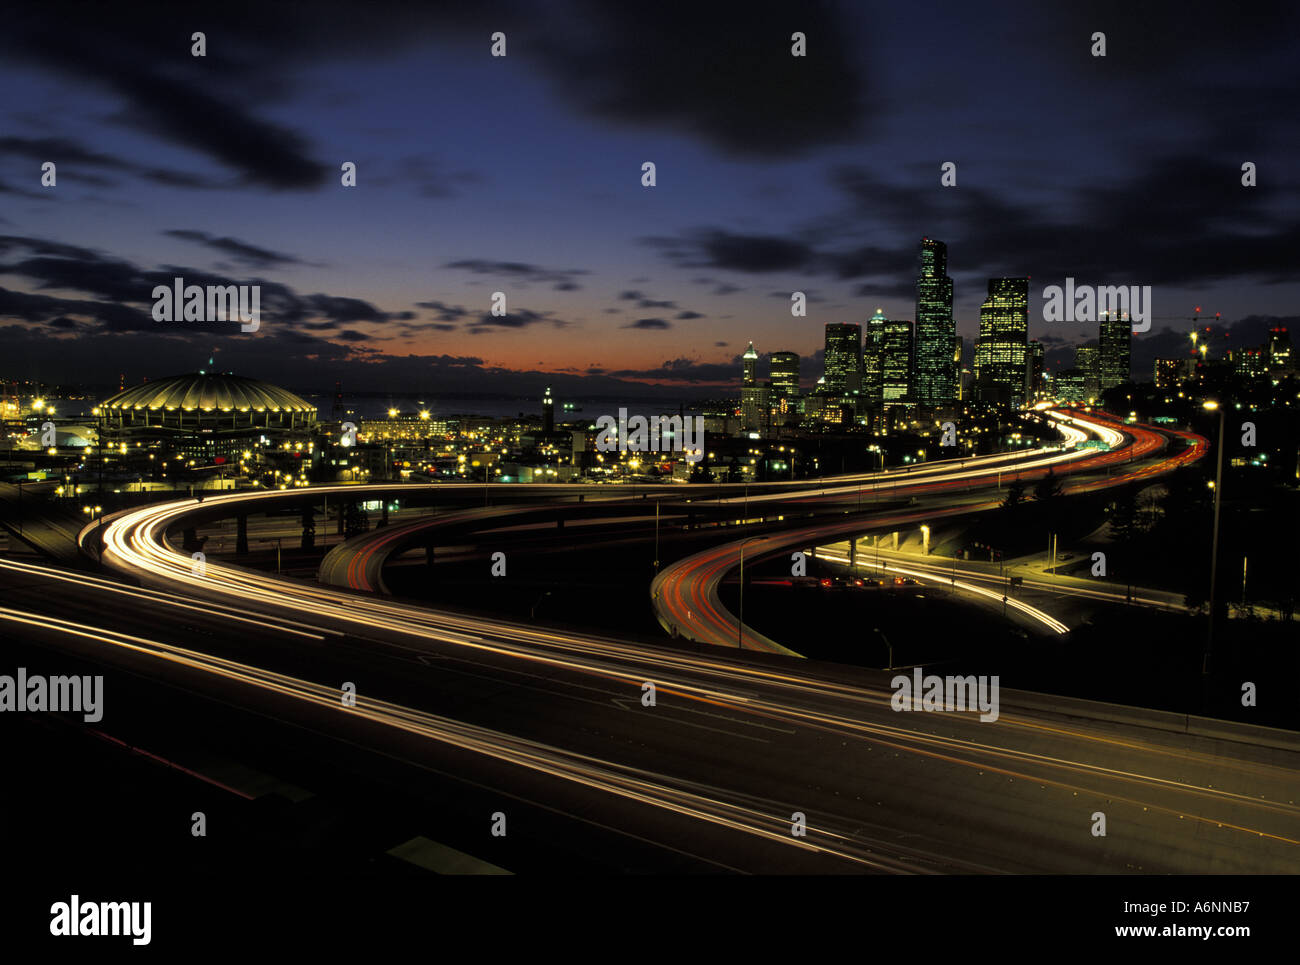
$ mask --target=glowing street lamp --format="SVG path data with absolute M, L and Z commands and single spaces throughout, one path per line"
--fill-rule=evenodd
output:
M 1212 400 L 1203 402 L 1203 409 L 1219 412 L 1219 427 L 1217 447 L 1216 476 L 1213 486 L 1214 490 L 1214 509 L 1209 600 L 1209 612 L 1205 650 L 1203 657 L 1202 675 L 1208 674 L 1213 644 L 1218 551 L 1224 441 L 1226 408 Z

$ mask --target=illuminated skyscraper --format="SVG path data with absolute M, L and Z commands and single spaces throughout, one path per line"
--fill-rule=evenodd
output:
M 1268 375 L 1268 365 L 1264 350 L 1258 349 L 1235 349 L 1232 353 L 1233 372 L 1237 377 L 1246 381 L 1254 381 L 1262 379 Z
M 953 282 L 946 272 L 946 244 L 925 237 L 921 242 L 920 265 L 916 286 L 915 367 L 912 393 L 915 400 L 922 407 L 942 408 L 953 405 L 958 395 L 958 370 L 954 363 L 955 346 L 959 345 L 953 313 Z
M 861 387 L 862 357 L 862 330 L 860 324 L 827 324 L 825 328 L 825 350 L 824 354 L 825 390 L 829 395 L 844 395 L 858 392 Z
M 980 310 L 980 333 L 975 355 L 975 398 L 982 402 L 1006 408 L 1016 408 L 1024 404 L 1027 396 L 1028 308 L 1028 278 L 989 278 L 987 296 Z
M 884 334 L 887 320 L 882 310 L 878 307 L 867 323 L 864 339 L 862 367 L 863 371 L 862 386 L 863 396 L 868 407 L 879 407 L 883 397 L 883 380 Z
M 800 385 L 799 374 L 800 360 L 797 353 L 786 351 L 771 353 L 771 373 L 772 401 L 793 400 L 799 396 Z
M 1098 345 L 1086 344 L 1076 347 L 1074 368 L 1082 374 L 1083 386 L 1083 401 L 1094 401 L 1099 398 L 1101 389 L 1100 382 L 1100 353 Z
M 1100 391 L 1104 391 L 1131 380 L 1131 321 L 1126 313 L 1103 313 L 1100 320 L 1099 337 L 1099 357 L 1098 374 Z
M 913 323 L 909 320 L 889 320 L 884 323 L 882 373 L 882 394 L 885 404 L 911 398 L 914 344 Z
M 744 431 L 762 431 L 766 428 L 767 418 L 767 389 L 757 381 L 757 365 L 758 355 L 751 341 L 742 361 L 741 421 Z
M 545 434 L 549 435 L 554 432 L 554 401 L 552 395 L 552 389 L 548 386 L 545 391 L 543 402 L 543 430 Z
M 1028 364 L 1029 370 L 1028 381 L 1029 397 L 1030 401 L 1038 399 L 1044 390 L 1045 346 L 1037 340 L 1030 340 Z

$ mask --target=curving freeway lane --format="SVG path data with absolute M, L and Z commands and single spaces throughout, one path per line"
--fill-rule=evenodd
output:
M 859 535 L 868 530 L 898 529 L 998 508 L 1003 497 L 990 494 L 993 470 L 977 468 L 953 474 L 945 480 L 901 487 L 902 494 L 931 497 L 923 509 L 862 516 L 729 542 L 683 559 L 662 571 L 653 581 L 650 592 L 660 624 L 674 636 L 711 645 L 797 655 L 794 651 L 750 628 L 723 606 L 717 593 L 722 581 L 744 561 L 752 562 Z M 1207 451 L 1207 440 L 1189 433 L 1167 433 L 1152 427 L 1123 424 L 1102 415 L 1050 410 L 1047 414 L 1077 443 L 1086 430 L 1111 447 L 1107 450 L 1077 449 L 1054 455 L 1046 454 L 1018 466 L 1017 478 L 1024 482 L 1040 478 L 1050 471 L 1066 478 L 1073 473 L 1123 466 L 1123 470 L 1095 480 L 1070 482 L 1062 488 L 1064 494 L 1093 491 L 1156 477 L 1200 459 Z M 1057 634 L 1068 629 L 1048 614 L 1011 599 L 1007 604 Z M 1189 443 L 1185 450 L 1147 464 L 1137 463 L 1162 453 L 1171 434 Z M 988 592 L 969 585 L 964 589 L 976 594 Z

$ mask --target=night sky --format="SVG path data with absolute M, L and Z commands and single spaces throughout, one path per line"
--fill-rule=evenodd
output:
M 620 391 L 618 381 L 675 383 L 685 396 L 736 383 L 745 346 L 801 353 L 806 383 L 818 377 L 824 324 L 864 320 L 880 305 L 890 317 L 915 318 L 913 279 L 921 236 L 947 241 L 960 332 L 973 338 L 989 275 L 1031 275 L 1031 336 L 1048 341 L 1052 369 L 1070 365 L 1073 344 L 1097 335 L 1092 325 L 1042 322 L 1041 287 L 1065 282 L 1152 285 L 1155 325 L 1134 341 L 1135 376 L 1148 379 L 1153 356 L 1182 354 L 1192 308 L 1221 313 L 1234 339 L 1253 345 L 1276 318 L 1297 325 L 1299 45 L 1294 4 L 1192 8 L 1180 3 L 1015 4 L 556 3 L 537 4 L 180 4 L 34 4 L 6 14 L 0 47 L 0 377 L 117 384 L 199 368 L 215 348 L 220 367 L 306 390 L 331 388 L 526 392 L 551 381 L 561 395 Z M 153 322 L 151 289 L 179 274 L 191 283 L 262 284 L 262 329 Z M 808 317 L 790 317 L 792 290 L 810 294 Z M 489 316 L 489 295 L 506 291 L 510 315 Z M 57 162 L 57 188 L 41 187 L 41 162 Z M 791 57 L 791 32 L 807 34 L 808 57 Z M 942 162 L 956 162 L 958 186 L 940 187 Z M 489 56 L 493 31 L 507 34 L 507 57 Z M 357 187 L 340 186 L 342 162 L 357 163 Z M 657 187 L 641 187 L 641 162 L 657 164 Z M 193 31 L 206 32 L 207 57 L 190 56 Z M 1093 31 L 1106 32 L 1107 57 L 1090 56 Z M 1258 187 L 1241 186 L 1242 162 L 1257 164 Z

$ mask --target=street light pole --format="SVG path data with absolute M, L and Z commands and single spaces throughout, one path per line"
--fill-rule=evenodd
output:
M 1219 421 L 1218 446 L 1215 486 L 1209 604 L 1207 635 L 1203 658 L 1202 675 L 1208 675 L 1213 645 L 1215 616 L 1215 601 L 1217 578 L 1217 563 L 1219 534 L 1224 441 L 1226 411 L 1221 403 L 1204 403 L 1205 408 L 1218 408 L 1220 417 Z
M 888 665 L 886 669 L 889 671 L 893 671 L 893 652 L 892 643 L 884 633 L 878 628 L 874 628 L 874 631 L 886 642 L 888 649 Z

